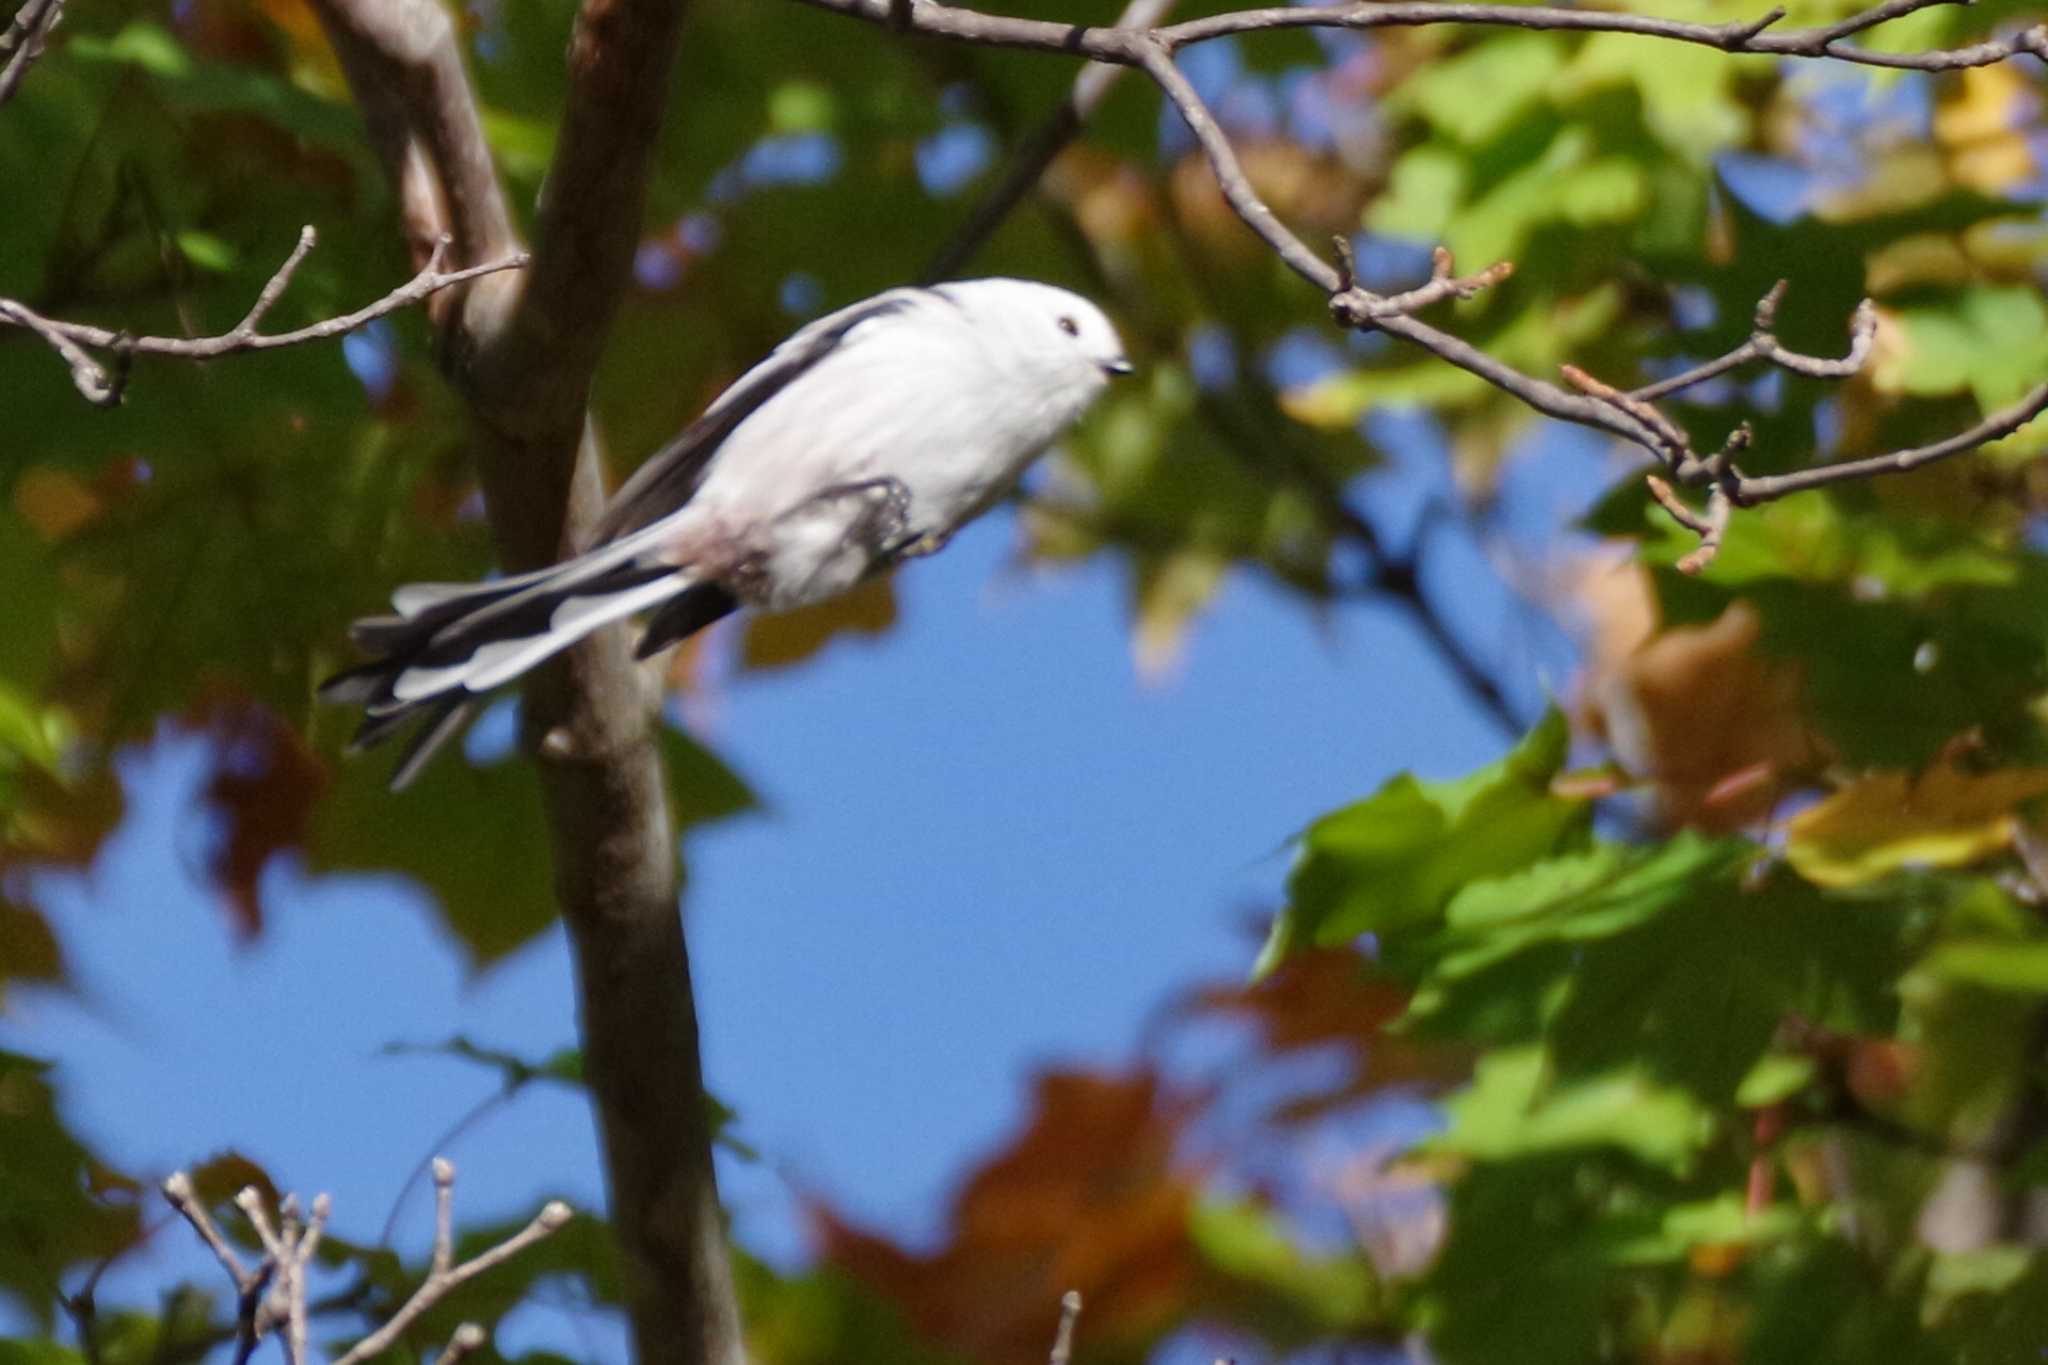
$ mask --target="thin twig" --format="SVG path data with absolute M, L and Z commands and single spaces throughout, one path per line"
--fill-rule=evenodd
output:
M 1975 426 L 1937 442 L 1861 459 L 1820 466 L 1779 475 L 1737 478 L 1731 491 L 1741 505 L 1748 506 L 1823 486 L 1907 472 L 2011 435 L 2048 409 L 2048 382 L 2042 383 L 2015 404 L 1990 415 Z
M 136 337 L 94 326 L 45 318 L 18 301 L 0 298 L 0 320 L 31 330 L 59 353 L 71 368 L 74 385 L 86 400 L 100 407 L 118 404 L 122 393 L 119 365 L 112 376 L 86 353 L 88 348 L 114 352 L 118 358 L 144 354 L 201 360 L 237 353 L 276 349 L 342 336 L 372 321 L 418 303 L 443 290 L 487 274 L 525 267 L 529 259 L 523 251 L 483 264 L 450 271 L 441 268 L 450 241 L 445 236 L 435 245 L 422 269 L 407 282 L 359 310 L 287 332 L 265 334 L 256 329 L 287 288 L 295 271 L 316 243 L 315 229 L 307 226 L 289 256 L 268 281 L 241 322 L 226 333 L 201 338 Z
M 262 1338 L 282 1325 L 286 1365 L 311 1365 L 307 1276 L 331 1213 L 331 1201 L 326 1194 L 316 1196 L 303 1219 L 295 1195 L 282 1199 L 274 1224 L 255 1186 L 246 1187 L 234 1197 L 267 1254 L 253 1270 L 245 1265 L 214 1224 L 185 1173 L 179 1172 L 164 1180 L 163 1194 L 212 1250 L 234 1283 L 238 1298 L 235 1363 L 245 1365 Z M 433 1167 L 437 1193 L 434 1241 L 427 1279 L 388 1321 L 345 1353 L 334 1365 L 357 1365 L 388 1350 L 411 1324 L 461 1284 L 501 1264 L 564 1226 L 574 1215 L 567 1204 L 552 1200 L 525 1228 L 461 1265 L 453 1265 L 452 1163 L 436 1157 Z M 463 1325 L 440 1356 L 452 1364 L 484 1345 L 484 1332 L 474 1324 Z
M 1956 48 L 1897 53 L 1841 45 L 1842 38 L 1914 12 L 1946 4 L 1967 4 L 1971 0 L 1890 0 L 1836 23 L 1793 30 L 1775 29 L 1787 12 L 1779 7 L 1747 20 L 1709 24 L 1629 14 L 1540 6 L 1419 2 L 1307 6 L 1228 13 L 1160 29 L 1159 36 L 1175 47 L 1246 32 L 1303 27 L 1329 27 L 1356 30 L 1453 24 L 1512 27 L 1536 30 L 1617 32 L 1711 47 L 1728 53 L 1832 60 L 1887 68 L 1939 71 L 1994 64 L 2026 52 L 2048 61 L 2048 25 L 2035 25 L 2007 39 L 1991 40 Z
M 453 1334 L 448 1344 L 438 1357 L 437 1365 L 454 1365 L 468 1355 L 481 1348 L 488 1341 L 484 1329 L 476 1323 L 462 1323 Z
M 1194 133 L 1231 208 L 1297 274 L 1328 296 L 1355 295 L 1355 280 L 1311 252 L 1255 193 L 1218 121 L 1172 60 L 1177 48 L 1235 34 L 1300 27 L 1355 29 L 1457 23 L 1575 31 L 1613 31 L 1704 44 L 1724 51 L 1833 59 L 1932 71 L 1984 65 L 2024 52 L 2048 61 L 2048 24 L 2037 25 L 2009 39 L 1916 54 L 1875 53 L 1841 46 L 1842 37 L 1948 0 L 1889 0 L 1830 26 L 1774 32 L 1785 12 L 1778 8 L 1752 20 L 1716 25 L 1596 11 L 1533 6 L 1427 2 L 1284 7 L 1228 13 L 1157 28 L 1093 27 L 991 15 L 956 5 L 913 3 L 896 12 L 893 0 L 804 0 L 815 6 L 879 24 L 894 16 L 913 31 L 971 43 L 1052 52 L 1145 69 Z M 1768 329 L 1775 300 L 1768 295 L 1750 340 L 1728 356 L 1633 394 L 1604 385 L 1574 394 L 1511 367 L 1394 305 L 1365 296 L 1347 298 L 1337 312 L 1422 347 L 1552 417 L 1605 431 L 1651 451 L 1684 483 L 1717 485 L 1739 506 L 1800 487 L 1911 468 L 2008 433 L 2040 411 L 2022 404 L 1959 436 L 1933 446 L 1771 480 L 1721 479 L 1727 471 L 1695 456 L 1678 428 L 1648 403 L 1758 357 L 1805 375 L 1837 378 L 1862 366 L 1874 338 L 1875 310 L 1859 308 L 1853 322 L 1850 354 L 1837 361 L 1785 351 Z M 1451 292 L 1434 277 L 1413 295 L 1430 302 Z
M 1349 238 L 1338 237 L 1334 243 L 1340 258 L 1339 282 L 1341 287 L 1331 296 L 1329 306 L 1334 319 L 1347 328 L 1365 330 L 1388 318 L 1411 314 L 1449 298 L 1468 299 L 1508 279 L 1514 271 L 1513 262 L 1500 261 L 1470 276 L 1455 276 L 1453 255 L 1441 245 L 1433 249 L 1431 279 L 1417 288 L 1390 295 L 1378 295 L 1357 286 Z
M 1710 529 L 1706 518 L 1695 512 L 1682 501 L 1667 482 L 1653 474 L 1646 476 L 1645 483 L 1653 498 L 1681 525 L 1697 534 L 1704 536 Z
M 1874 302 L 1865 298 L 1850 317 L 1850 349 L 1841 359 L 1809 356 L 1784 348 L 1773 333 L 1777 309 L 1787 288 L 1787 281 L 1779 280 L 1756 306 L 1752 332 L 1743 344 L 1722 355 L 1680 373 L 1630 391 L 1631 399 L 1653 400 L 1697 386 L 1751 361 L 1762 359 L 1807 377 L 1837 379 L 1853 376 L 1861 370 L 1874 347 L 1877 319 Z
M 48 38 L 63 17 L 64 0 L 25 0 L 0 36 L 0 105 L 5 105 L 15 93 L 29 69 L 42 55 Z
M 1174 105 L 1207 154 L 1223 194 L 1237 215 L 1266 241 L 1291 269 L 1327 293 L 1335 293 L 1340 278 L 1335 270 L 1306 247 L 1257 196 L 1239 162 L 1234 149 L 1202 99 L 1175 64 L 1168 44 L 1148 34 L 1134 43 L 1135 58 Z
M 1677 561 L 1675 566 L 1682 574 L 1695 575 L 1703 571 L 1717 555 L 1729 523 L 1734 505 L 1725 485 L 1718 485 L 1710 492 L 1707 512 L 1698 530 L 1700 545 Z
M 1128 65 L 1144 65 L 1146 49 L 1161 46 L 1169 53 L 1194 44 L 1237 35 L 1295 28 L 1369 29 L 1445 25 L 1499 26 L 1534 30 L 1624 33 L 1710 47 L 1727 53 L 1822 59 L 1889 68 L 1939 71 L 1995 64 L 2024 53 L 2048 61 L 2048 24 L 2036 24 L 2009 37 L 1955 48 L 1899 53 L 1843 45 L 1843 36 L 1937 5 L 1968 0 L 1890 0 L 1834 24 L 1791 30 L 1775 29 L 1787 12 L 1777 7 L 1751 19 L 1710 24 L 1616 12 L 1546 6 L 1406 0 L 1333 5 L 1305 5 L 1230 12 L 1151 29 L 1083 25 L 991 15 L 960 6 L 923 3 L 899 6 L 899 0 L 802 0 L 808 4 L 870 22 L 977 44 L 1059 53 Z
M 220 1233 L 193 1188 L 189 1176 L 182 1172 L 175 1172 L 163 1181 L 162 1190 L 167 1200 L 183 1216 L 218 1259 L 239 1291 L 245 1290 L 254 1277 Z
M 453 1185 L 455 1174 L 453 1163 L 444 1157 L 435 1157 L 432 1166 L 432 1175 L 435 1188 L 435 1223 L 430 1268 L 430 1278 L 446 1275 L 452 1263 L 453 1253 Z
M 1686 433 L 1651 403 L 1607 384 L 1574 365 L 1561 366 L 1561 372 L 1567 381 L 1582 392 L 1634 420 L 1653 436 L 1646 444 L 1678 474 L 1697 461 Z
M 1049 1365 L 1069 1365 L 1072 1354 L 1074 1333 L 1082 1306 L 1082 1297 L 1077 1290 L 1067 1290 L 1061 1298 L 1061 1313 L 1053 1344 L 1049 1354 Z
M 428 1277 L 400 1309 L 386 1323 L 339 1358 L 333 1365 L 356 1365 L 387 1350 L 413 1322 L 458 1286 L 506 1261 L 560 1229 L 573 1217 L 570 1207 L 559 1201 L 550 1202 L 524 1228 L 494 1247 L 461 1264 L 453 1264 L 452 1191 L 455 1174 L 453 1163 L 437 1158 L 433 1169 L 436 1188 L 436 1223 L 434 1244 Z

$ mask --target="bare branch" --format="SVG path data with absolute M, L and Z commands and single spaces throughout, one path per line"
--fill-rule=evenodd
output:
M 482 1327 L 474 1323 L 465 1323 L 459 1326 L 438 1358 L 438 1365 L 454 1365 L 468 1355 L 481 1348 L 487 1342 L 487 1336 Z
M 1728 53 L 1833 60 L 1869 66 L 1937 71 L 1995 64 L 2025 52 L 2048 61 L 2048 25 L 2036 25 L 2007 38 L 1950 49 L 1895 53 L 1842 45 L 1842 38 L 1927 8 L 1970 0 L 1891 0 L 1836 23 L 1788 31 L 1774 28 L 1787 12 L 1779 7 L 1750 20 L 1708 24 L 1623 13 L 1505 4 L 1436 3 L 1424 0 L 1412 3 L 1307 6 L 1228 13 L 1160 29 L 1158 35 L 1174 48 L 1238 33 L 1302 27 L 1326 27 L 1359 30 L 1451 24 L 1501 26 L 1550 31 L 1617 32 L 1711 47 Z
M 1365 330 L 1390 317 L 1414 313 L 1448 298 L 1468 299 L 1508 278 L 1514 271 L 1512 262 L 1500 261 L 1470 276 L 1455 277 L 1452 253 L 1440 245 L 1433 250 L 1431 279 L 1422 286 L 1392 295 L 1377 295 L 1356 286 L 1350 239 L 1338 236 L 1332 243 L 1339 257 L 1339 287 L 1328 302 L 1333 318 L 1344 327 Z
M 1400 294 L 1378 295 L 1357 286 L 1347 241 L 1337 243 L 1338 267 L 1322 260 L 1276 217 L 1251 185 L 1227 135 L 1172 58 L 1179 47 L 1235 34 L 1303 27 L 1356 29 L 1458 23 L 1569 31 L 1621 32 L 1713 46 L 1725 52 L 1823 58 L 1905 69 L 1942 70 L 1989 64 L 2025 52 L 2048 62 L 2048 23 L 1970 47 L 1904 54 L 1880 53 L 1842 46 L 1842 39 L 1948 0 L 1888 0 L 1831 25 L 1778 32 L 1782 7 L 1749 21 L 1715 25 L 1578 9 L 1409 0 L 1240 11 L 1149 29 L 1129 23 L 1099 28 L 1003 17 L 927 0 L 804 0 L 809 4 L 872 22 L 972 43 L 1057 52 L 1144 69 L 1174 105 L 1204 151 L 1230 208 L 1297 274 L 1327 295 L 1333 319 L 1347 328 L 1381 330 L 1420 346 L 1550 416 L 1608 432 L 1647 450 L 1682 484 L 1711 487 L 1706 514 L 1692 514 L 1660 480 L 1651 491 L 1703 541 L 1678 567 L 1698 573 L 1717 552 L 1733 510 L 1800 490 L 1916 468 L 2010 434 L 2048 408 L 2048 384 L 1969 430 L 1932 445 L 1775 476 L 1750 479 L 1732 463 L 1752 435 L 1741 425 L 1715 455 L 1701 459 L 1683 429 L 1655 406 L 1655 401 L 1759 359 L 1809 378 L 1841 379 L 1859 372 L 1874 348 L 1877 314 L 1867 299 L 1852 316 L 1850 351 L 1836 360 L 1785 349 L 1771 329 L 1786 286 L 1782 280 L 1758 303 L 1750 338 L 1726 355 L 1629 393 L 1569 365 L 1562 371 L 1577 395 L 1520 372 L 1414 317 L 1416 311 L 1448 297 L 1468 297 L 1506 278 L 1513 266 L 1505 261 L 1467 278 L 1455 277 L 1448 253 L 1438 249 L 1429 282 Z
M 434 1269 L 406 1303 L 383 1326 L 338 1358 L 333 1365 L 357 1365 L 388 1350 L 413 1322 L 461 1284 L 505 1262 L 569 1223 L 573 1213 L 567 1205 L 557 1201 L 549 1203 L 525 1227 L 498 1245 L 461 1264 Z
M 1657 382 L 1632 390 L 1629 396 L 1638 400 L 1652 400 L 1691 388 L 1756 359 L 1764 359 L 1794 373 L 1816 378 L 1846 378 L 1859 372 L 1868 359 L 1875 341 L 1877 320 L 1874 302 L 1865 298 L 1852 315 L 1850 324 L 1851 344 L 1848 353 L 1839 359 L 1808 356 L 1785 349 L 1773 333 L 1777 309 L 1789 284 L 1780 279 L 1756 306 L 1751 336 L 1740 346 L 1718 357 Z
M 401 215 L 417 260 L 422 260 L 444 236 L 452 239 L 456 261 L 471 265 L 517 252 L 520 243 L 467 82 L 453 19 L 440 4 L 392 3 L 387 0 L 312 0 L 312 5 L 336 51 L 399 197 Z M 472 291 L 445 320 L 465 323 L 477 313 L 494 316 L 504 300 L 479 296 L 516 292 L 521 286 L 509 280 L 500 289 Z
M 1669 483 L 1654 475 L 1645 475 L 1645 483 L 1653 498 L 1677 521 L 1687 529 L 1704 536 L 1709 532 L 1709 524 L 1705 518 L 1694 511 L 1679 498 Z
M 1074 1333 L 1082 1306 L 1082 1299 L 1079 1291 L 1069 1290 L 1064 1293 L 1061 1299 L 1061 1313 L 1053 1344 L 1049 1353 L 1049 1365 L 1069 1365 L 1072 1355 Z
M 448 1273 L 453 1258 L 453 1226 L 452 1215 L 453 1185 L 455 1174 L 453 1163 L 444 1157 L 436 1156 L 432 1164 L 432 1175 L 435 1188 L 435 1227 L 431 1258 L 431 1275 L 438 1276 Z
M 926 0 L 803 0 L 809 4 L 874 23 L 981 44 L 1078 55 L 1101 61 L 1140 65 L 1145 46 L 1162 45 L 1169 53 L 1193 44 L 1239 34 L 1308 27 L 1356 30 L 1453 24 L 1561 31 L 1625 33 L 1711 47 L 1727 53 L 1834 60 L 1870 66 L 1937 71 L 1995 64 L 2024 53 L 2048 61 L 2048 24 L 2037 24 L 2005 38 L 1949 49 L 1897 54 L 1844 45 L 1842 38 L 1935 5 L 1969 0 L 1890 0 L 1835 24 L 1785 31 L 1775 29 L 1787 11 L 1777 7 L 1751 20 L 1709 24 L 1623 13 L 1558 7 L 1423 0 L 1297 6 L 1229 12 L 1157 28 L 1095 27 L 996 16 Z
M 1731 493 L 1740 505 L 1747 506 L 1828 485 L 1905 472 L 1960 454 L 2013 434 L 2048 409 L 2048 382 L 2044 382 L 2011 406 L 1990 415 L 1975 426 L 1937 442 L 1861 459 L 1825 465 L 1780 475 L 1737 478 Z
M 84 399 L 96 407 L 112 407 L 121 400 L 121 384 L 104 369 L 63 331 L 63 323 L 56 323 L 9 299 L 0 299 L 0 319 L 34 332 L 72 368 L 72 384 Z M 125 339 L 114 335 L 108 343 L 126 357 Z
M 181 1171 L 173 1173 L 162 1182 L 162 1191 L 175 1210 L 183 1216 L 218 1259 L 239 1291 L 244 1291 L 255 1280 L 257 1272 L 248 1270 L 217 1228 L 196 1193 L 187 1174 Z
M 1709 494 L 1708 510 L 1699 527 L 1700 543 L 1697 548 L 1677 561 L 1675 567 L 1681 572 L 1690 576 L 1702 572 L 1717 555 L 1729 523 L 1734 504 L 1725 484 L 1715 486 Z
M 1738 425 L 1718 452 L 1701 459 L 1684 431 L 1655 407 L 1653 400 L 1689 388 L 1753 360 L 1763 360 L 1802 375 L 1840 380 L 1858 373 L 1873 350 L 1876 325 L 1875 306 L 1866 299 L 1852 315 L 1850 352 L 1840 359 L 1813 357 L 1784 349 L 1770 331 L 1786 285 L 1781 281 L 1759 302 L 1751 339 L 1726 354 L 1665 380 L 1624 393 L 1571 366 L 1563 367 L 1567 381 L 1640 424 L 1655 439 L 1641 442 L 1682 484 L 1711 486 L 1706 515 L 1690 512 L 1662 479 L 1648 479 L 1651 493 L 1677 520 L 1703 537 L 1700 549 L 1678 561 L 1680 571 L 1696 574 L 1714 559 L 1734 508 L 1748 507 L 1812 489 L 1910 471 L 1977 448 L 2014 433 L 2048 409 L 2048 382 L 2042 383 L 2013 405 L 1991 414 L 1972 427 L 1940 441 L 1865 458 L 1820 465 L 1780 475 L 1749 476 L 1733 462 L 1754 440 L 1748 423 Z
M 234 1197 L 267 1253 L 255 1270 L 247 1268 L 217 1229 L 185 1173 L 177 1172 L 163 1181 L 164 1196 L 211 1248 L 235 1284 L 239 1301 L 236 1362 L 243 1365 L 263 1337 L 282 1324 L 287 1365 L 311 1365 L 308 1324 L 307 1274 L 332 1211 L 328 1195 L 316 1196 L 303 1219 L 296 1196 L 284 1196 L 274 1224 L 256 1187 L 246 1187 Z M 334 1365 L 358 1365 L 388 1350 L 412 1323 L 462 1284 L 508 1260 L 563 1227 L 574 1215 L 562 1201 L 550 1202 L 520 1231 L 461 1265 L 452 1265 L 452 1164 L 437 1158 L 434 1166 L 437 1194 L 435 1237 L 428 1277 L 391 1319 L 344 1354 Z M 475 1324 L 464 1324 L 441 1355 L 441 1360 L 455 1362 L 484 1344 L 484 1333 Z
M 1567 364 L 1561 367 L 1561 373 L 1573 387 L 1630 418 L 1651 434 L 1652 440 L 1644 443 L 1678 474 L 1697 462 L 1688 435 L 1651 403 L 1607 384 L 1575 366 Z
M 13 96 L 29 69 L 41 56 L 49 36 L 63 17 L 64 0 L 25 0 L 0 36 L 0 105 L 4 105 Z
M 1261 200 L 1251 186 L 1231 144 L 1196 91 L 1178 69 L 1165 42 L 1148 34 L 1133 41 L 1135 58 L 1174 105 L 1205 151 L 1225 198 L 1237 215 L 1270 245 L 1288 267 L 1327 294 L 1337 292 L 1341 280 L 1337 271 L 1307 248 Z
M 98 406 L 114 406 L 122 397 L 126 358 L 136 355 L 155 355 L 190 360 L 206 360 L 237 353 L 270 350 L 336 338 L 452 287 L 487 274 L 524 267 L 529 259 L 522 252 L 476 266 L 450 271 L 441 269 L 448 243 L 446 238 L 437 243 L 423 268 L 404 284 L 356 311 L 287 332 L 265 334 L 256 328 L 286 290 L 294 273 L 316 242 L 315 228 L 303 227 L 298 244 L 260 292 L 244 319 L 228 332 L 201 338 L 136 337 L 90 325 L 45 318 L 19 302 L 0 297 L 0 320 L 28 329 L 48 343 L 71 367 L 74 385 L 86 400 Z M 87 353 L 87 348 L 113 352 L 118 359 L 112 376 Z

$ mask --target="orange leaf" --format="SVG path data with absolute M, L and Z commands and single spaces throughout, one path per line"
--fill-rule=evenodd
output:
M 820 1206 L 812 1210 L 824 1258 L 897 1305 L 922 1338 L 989 1365 L 1037 1365 L 1044 1358 L 1062 1292 L 1077 1288 L 1087 1305 L 1088 1352 L 1138 1356 L 1194 1307 L 1201 1266 L 1185 1228 L 1195 1189 L 1190 1174 L 1177 1170 L 1171 1158 L 1188 1109 L 1147 1071 L 1125 1076 L 1064 1072 L 1040 1077 L 1032 1118 L 1022 1135 L 973 1175 L 955 1202 L 946 1243 L 933 1253 L 918 1254 L 850 1226 Z

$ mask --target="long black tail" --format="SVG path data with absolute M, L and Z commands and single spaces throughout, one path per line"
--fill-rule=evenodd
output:
M 694 584 L 672 564 L 598 553 L 534 573 L 477 584 L 416 584 L 399 589 L 393 596 L 394 615 L 365 618 L 352 625 L 351 636 L 372 658 L 323 682 L 318 692 L 324 701 L 363 705 L 366 713 L 350 745 L 351 752 L 380 743 L 420 715 L 425 718 L 402 752 L 390 783 L 394 791 L 407 785 L 444 742 L 461 730 L 474 701 L 604 625 L 641 611 L 654 612 L 640 646 L 642 657 L 725 615 L 736 603 L 717 583 Z

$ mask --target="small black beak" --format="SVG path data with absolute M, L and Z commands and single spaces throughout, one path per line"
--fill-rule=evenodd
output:
M 1134 365 L 1127 359 L 1120 357 L 1115 360 L 1103 363 L 1102 368 L 1112 376 L 1128 376 L 1134 372 Z

